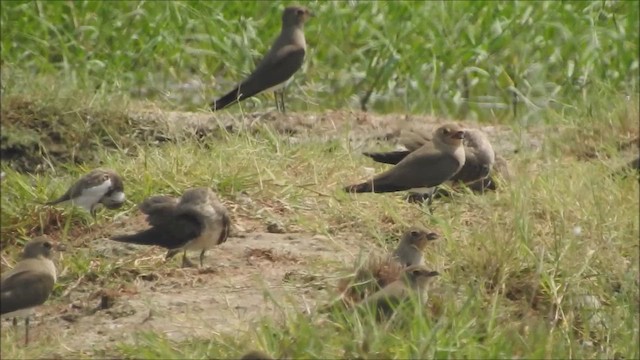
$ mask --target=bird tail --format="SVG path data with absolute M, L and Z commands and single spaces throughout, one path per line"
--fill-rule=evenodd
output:
M 347 186 L 343 188 L 344 191 L 350 193 L 355 193 L 372 192 L 372 188 L 371 183 L 367 182 L 363 183 L 357 184 Z
M 411 152 L 406 150 L 404 151 L 382 152 L 364 152 L 363 155 L 369 157 L 375 161 L 380 163 L 391 164 L 395 165 L 407 156 Z
M 239 87 L 236 87 L 225 95 L 216 100 L 211 103 L 211 110 L 214 111 L 221 110 L 230 105 L 243 100 L 248 97 L 241 93 Z
M 150 228 L 145 230 L 134 234 L 112 236 L 110 239 L 115 241 L 134 244 L 143 245 L 156 245 L 164 243 L 162 241 L 166 236 L 166 232 L 159 229 L 155 227 Z
M 355 193 L 364 193 L 366 192 L 383 193 L 401 191 L 408 190 L 408 188 L 403 186 L 399 186 L 394 184 L 383 184 L 381 183 L 373 185 L 372 181 L 362 183 L 348 186 L 342 189 L 346 192 Z

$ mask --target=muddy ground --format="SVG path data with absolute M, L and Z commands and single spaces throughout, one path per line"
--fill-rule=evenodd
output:
M 266 225 L 248 215 L 251 211 L 240 211 L 237 200 L 226 203 L 233 215 L 234 230 L 226 243 L 209 251 L 202 269 L 179 269 L 179 257 L 168 263 L 164 262 L 164 250 L 123 244 L 105 240 L 109 233 L 136 230 L 145 226 L 143 218 L 134 211 L 110 224 L 98 226 L 96 231 L 77 238 L 74 251 L 90 252 L 96 257 L 84 277 L 70 281 L 71 285 L 59 290 L 60 296 L 39 308 L 32 324 L 32 336 L 57 338 L 61 346 L 51 354 L 62 356 L 71 353 L 91 354 L 110 347 L 117 342 L 133 342 L 132 332 L 151 330 L 163 333 L 174 340 L 247 330 L 253 321 L 265 316 L 278 317 L 282 313 L 278 306 L 293 307 L 302 313 L 327 300 L 339 274 L 327 275 L 326 264 L 335 264 L 335 268 L 345 268 L 340 264 L 351 263 L 364 251 L 376 250 L 373 245 L 360 235 L 347 233 L 331 238 L 316 234 L 293 232 Z M 183 131 L 192 132 L 200 136 L 214 136 L 222 129 L 229 131 L 250 130 L 268 122 L 292 141 L 304 141 L 309 138 L 346 140 L 344 135 L 348 129 L 349 146 L 356 152 L 373 149 L 380 142 L 395 144 L 402 129 L 413 128 L 430 129 L 446 120 L 425 116 L 384 115 L 380 116 L 358 112 L 338 111 L 321 114 L 294 114 L 282 115 L 275 113 L 250 114 L 241 119 L 207 113 L 184 113 L 143 110 L 130 114 L 132 123 L 137 124 L 136 131 L 153 132 L 158 141 L 169 141 Z M 504 126 L 482 126 L 494 143 L 497 152 L 508 160 L 513 153 L 524 149 L 539 150 L 543 133 L 531 128 L 525 137 Z M 113 274 L 113 279 L 98 279 L 92 270 L 106 267 Z M 59 269 L 61 279 L 65 279 L 68 269 Z

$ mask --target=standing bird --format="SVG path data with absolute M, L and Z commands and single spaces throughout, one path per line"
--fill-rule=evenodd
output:
M 71 186 L 62 196 L 55 200 L 47 202 L 46 205 L 54 205 L 65 202 L 69 202 L 82 208 L 89 212 L 95 218 L 98 205 L 101 204 L 110 209 L 116 209 L 121 207 L 125 201 L 124 186 L 122 178 L 114 171 L 109 169 L 95 169 L 82 177 Z
M 403 276 L 399 279 L 385 286 L 384 288 L 369 296 L 359 303 L 363 308 L 376 307 L 380 313 L 388 315 L 400 304 L 408 299 L 413 295 L 417 295 L 423 303 L 427 285 L 434 277 L 440 274 L 436 271 L 431 271 L 423 266 L 419 265 L 406 268 Z
M 56 281 L 56 268 L 52 260 L 52 243 L 45 238 L 39 237 L 27 243 L 22 254 L 22 258 L 13 269 L 2 275 L 0 287 L 0 305 L 2 317 L 14 317 L 14 325 L 17 324 L 15 317 L 25 316 L 25 343 L 28 344 L 29 334 L 29 316 L 35 307 L 41 305 L 47 300 L 53 289 Z
M 393 252 L 392 256 L 404 266 L 407 267 L 417 265 L 423 265 L 423 252 L 428 242 L 438 239 L 439 237 L 438 233 L 430 232 L 416 227 L 410 229 L 403 234 L 397 247 Z
M 358 184 L 345 187 L 344 191 L 357 193 L 368 192 L 383 193 L 409 190 L 422 191 L 426 188 L 434 187 L 452 178 L 465 164 L 465 153 L 462 143 L 465 133 L 461 127 L 455 124 L 448 124 L 440 127 L 434 132 L 432 142 L 426 144 L 414 151 L 409 153 L 392 168 L 376 176 L 372 180 Z
M 147 217 L 147 222 L 151 227 L 135 234 L 114 236 L 110 238 L 116 241 L 144 245 L 156 245 L 168 249 L 166 259 L 170 259 L 178 253 L 183 250 L 182 267 L 195 266 L 186 256 L 186 250 L 201 250 L 200 257 L 200 266 L 203 266 L 203 261 L 206 250 L 225 242 L 228 237 L 230 229 L 230 220 L 227 210 L 218 199 L 215 193 L 208 187 L 187 189 L 179 200 L 169 196 L 153 196 L 140 203 L 139 208 Z
M 305 7 L 297 6 L 286 7 L 282 16 L 282 28 L 280 34 L 271 47 L 269 51 L 246 80 L 241 83 L 225 95 L 211 103 L 211 110 L 216 111 L 253 96 L 266 90 L 279 90 L 284 87 L 286 81 L 290 79 L 302 66 L 306 50 L 306 43 L 303 30 L 305 22 L 314 15 Z M 280 111 L 285 112 L 284 95 L 284 89 L 280 93 L 281 107 L 278 103 L 278 93 L 275 94 L 276 106 Z

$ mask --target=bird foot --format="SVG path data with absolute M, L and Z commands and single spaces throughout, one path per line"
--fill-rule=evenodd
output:
M 182 263 L 182 267 L 185 268 L 193 268 L 198 267 L 193 262 L 186 257 L 183 257 Z

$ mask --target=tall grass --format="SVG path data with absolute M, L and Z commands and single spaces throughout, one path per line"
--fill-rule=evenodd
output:
M 326 1 L 304 3 L 318 15 L 307 24 L 308 56 L 302 72 L 297 75 L 289 91 L 293 110 L 312 110 L 360 106 L 367 97 L 367 107 L 378 112 L 427 112 L 473 119 L 517 119 L 524 123 L 544 120 L 546 109 L 564 113 L 588 106 L 590 100 L 601 95 L 601 91 L 631 95 L 638 91 L 638 5 L 634 1 L 548 2 L 407 1 L 379 2 Z M 279 31 L 281 11 L 286 2 L 148 2 L 142 1 L 10 2 L 1 3 L 3 72 L 19 69 L 29 78 L 50 74 L 61 75 L 75 86 L 93 91 L 97 88 L 129 93 L 134 97 L 158 99 L 167 108 L 203 108 L 209 100 L 227 90 L 250 71 Z

